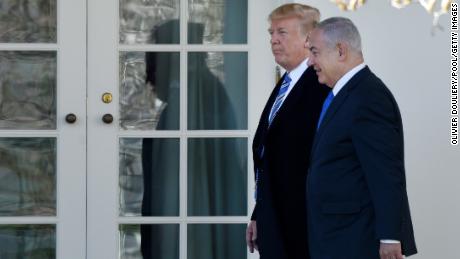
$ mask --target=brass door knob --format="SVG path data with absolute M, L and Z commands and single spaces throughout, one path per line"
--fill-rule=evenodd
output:
M 104 114 L 102 118 L 102 121 L 107 124 L 109 124 L 113 122 L 113 116 L 110 114 Z
M 113 98 L 111 93 L 106 92 L 106 94 L 105 92 L 102 96 L 102 101 L 107 104 L 112 102 Z
M 67 123 L 72 124 L 76 122 L 77 118 L 77 116 L 75 114 L 71 113 L 70 113 L 66 115 L 65 119 Z

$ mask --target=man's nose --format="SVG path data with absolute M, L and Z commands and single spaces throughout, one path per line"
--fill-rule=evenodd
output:
M 274 35 L 276 34 L 272 34 L 270 39 L 270 43 L 273 44 L 279 43 L 279 39 Z
M 312 66 L 314 64 L 314 60 L 311 56 L 311 54 L 309 58 L 308 59 L 308 63 L 307 61 L 308 66 Z

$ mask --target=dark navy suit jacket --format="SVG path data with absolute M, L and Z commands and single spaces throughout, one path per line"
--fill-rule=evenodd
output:
M 416 249 L 406 189 L 404 161 L 403 128 L 399 108 L 394 98 L 384 83 L 366 67 L 350 79 L 334 98 L 316 134 L 312 149 L 310 167 L 307 183 L 308 220 L 310 254 L 312 259 L 379 259 L 380 240 L 384 239 L 401 240 L 403 253 L 407 256 L 417 253 Z
M 256 220 L 258 233 L 257 238 L 261 259 L 308 259 L 306 208 L 305 191 L 306 176 L 309 164 L 310 151 L 323 101 L 330 90 L 325 86 L 318 83 L 316 74 L 312 67 L 309 67 L 300 78 L 285 100 L 278 113 L 274 118 L 270 127 L 268 125 L 268 116 L 278 93 L 283 77 L 274 89 L 262 113 L 253 143 L 253 154 L 255 170 L 260 170 L 256 205 L 251 219 Z M 262 146 L 264 150 L 264 157 L 260 157 Z

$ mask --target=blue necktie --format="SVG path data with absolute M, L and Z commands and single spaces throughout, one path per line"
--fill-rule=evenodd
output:
M 272 122 L 277 113 L 280 108 L 287 91 L 289 88 L 289 84 L 290 86 L 291 79 L 288 74 L 284 77 L 284 78 L 273 106 L 269 115 L 269 124 L 270 126 Z
M 331 90 L 324 102 L 322 108 L 322 109 L 319 120 L 317 126 L 317 130 L 318 130 L 323 119 L 329 106 L 332 101 L 334 97 L 333 91 Z

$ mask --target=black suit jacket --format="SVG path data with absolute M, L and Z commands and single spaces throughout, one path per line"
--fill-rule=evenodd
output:
M 312 149 L 311 162 L 307 183 L 309 242 L 312 259 L 378 259 L 380 240 L 385 239 L 401 240 L 403 252 L 406 256 L 416 253 L 416 249 L 407 196 L 404 163 L 403 130 L 399 108 L 393 96 L 381 80 L 366 67 L 354 76 L 339 92 L 333 99 L 317 133 Z
M 271 95 L 262 113 L 253 143 L 253 156 L 255 170 L 260 170 L 259 179 L 257 185 L 257 196 L 256 205 L 252 217 L 257 223 L 258 234 L 257 239 L 260 254 L 262 259 L 304 259 L 308 257 L 305 198 L 305 184 L 311 147 L 322 104 L 329 91 L 327 87 L 318 83 L 316 74 L 312 67 L 309 67 L 300 78 L 287 97 L 279 110 L 270 127 L 268 125 L 268 117 L 279 90 L 283 77 L 278 83 Z M 264 155 L 260 156 L 263 147 Z

